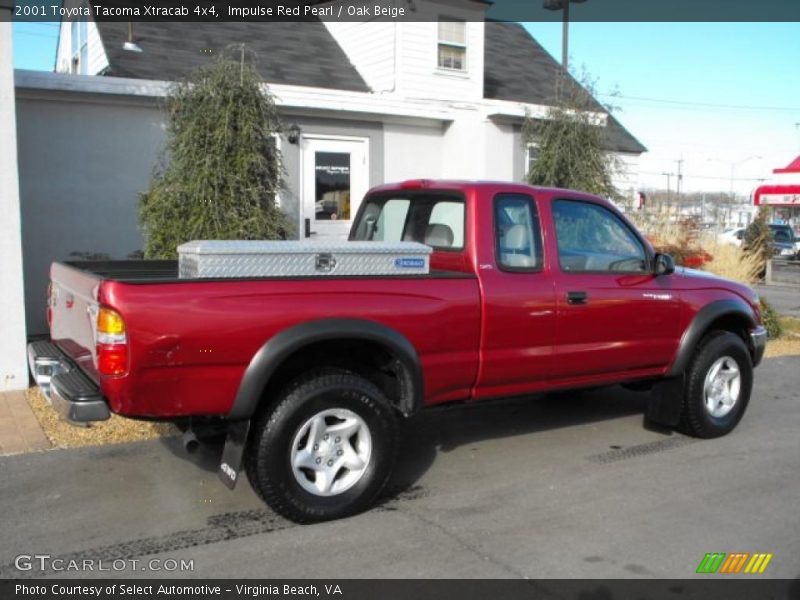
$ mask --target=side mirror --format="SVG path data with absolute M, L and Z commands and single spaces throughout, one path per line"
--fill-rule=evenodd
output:
M 673 257 L 666 254 L 656 253 L 654 261 L 654 273 L 656 276 L 663 275 L 667 275 L 673 273 L 675 269 L 675 265 Z

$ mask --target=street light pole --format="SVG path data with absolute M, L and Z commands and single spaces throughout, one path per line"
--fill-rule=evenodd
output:
M 725 161 L 715 158 L 708 158 L 707 161 L 713 161 L 728 165 L 730 169 L 729 190 L 729 207 L 727 213 L 729 214 L 735 201 L 734 185 L 735 177 L 735 171 L 738 166 L 740 166 L 746 162 L 755 159 L 762 159 L 764 156 L 756 155 L 752 155 L 738 161 Z M 725 220 L 727 221 L 727 215 Z
M 547 10 L 561 10 L 563 14 L 562 33 L 562 66 L 565 71 L 568 70 L 569 50 L 569 6 L 571 2 L 576 2 L 581 3 L 587 0 L 543 0 L 543 7 Z
M 750 160 L 754 159 L 759 160 L 763 158 L 762 156 L 758 155 L 753 155 L 743 159 L 739 161 L 735 161 L 730 163 L 731 170 L 730 173 L 730 192 L 731 200 L 734 201 L 735 199 L 734 191 L 735 169 L 739 166 Z
M 663 212 L 663 207 L 666 203 L 667 212 L 668 217 L 669 216 L 671 200 L 671 178 L 674 173 L 668 172 L 663 172 L 662 175 L 666 176 L 667 180 L 667 185 L 666 202 L 662 203 L 660 208 L 659 213 Z

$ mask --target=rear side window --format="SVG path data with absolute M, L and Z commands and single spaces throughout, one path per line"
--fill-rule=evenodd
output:
M 523 194 L 502 194 L 495 197 L 495 224 L 496 256 L 499 267 L 503 270 L 510 271 L 533 272 L 541 270 L 543 265 L 543 255 L 540 223 L 536 205 L 531 197 Z
M 407 196 L 384 196 L 368 198 L 351 236 L 351 240 L 374 241 L 414 241 L 428 245 L 438 250 L 461 250 L 464 246 L 465 215 L 464 202 L 460 199 L 448 195 L 414 194 Z
M 644 246 L 627 225 L 618 218 L 613 212 L 602 206 L 588 202 L 567 200 L 557 200 L 552 204 L 561 270 L 572 272 L 644 272 L 647 268 L 647 261 Z

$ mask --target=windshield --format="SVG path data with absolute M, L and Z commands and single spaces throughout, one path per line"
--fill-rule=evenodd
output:
M 464 241 L 464 204 L 461 199 L 451 194 L 433 193 L 409 193 L 376 195 L 366 199 L 354 225 L 350 239 L 357 241 L 382 241 L 386 242 L 413 241 L 423 243 L 438 249 L 453 250 L 463 249 Z
M 776 242 L 787 243 L 795 243 L 794 233 L 790 226 L 784 225 L 769 225 L 772 232 L 773 238 Z

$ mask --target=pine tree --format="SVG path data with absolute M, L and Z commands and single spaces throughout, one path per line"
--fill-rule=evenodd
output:
M 144 255 L 148 258 L 175 258 L 177 245 L 196 239 L 282 239 L 291 233 L 291 225 L 285 214 L 276 206 L 275 199 L 282 185 L 283 165 L 274 136 L 281 128 L 274 101 L 246 54 L 243 46 L 226 52 L 212 64 L 199 68 L 172 88 L 166 100 L 167 138 L 162 158 L 154 171 L 150 189 L 140 196 L 139 216 L 145 239 Z
M 528 182 L 534 185 L 574 189 L 596 194 L 608 198 L 619 198 L 620 194 L 613 185 L 612 176 L 619 167 L 616 157 L 605 149 L 607 145 L 607 128 L 598 122 L 598 112 L 603 110 L 594 100 L 594 83 L 586 74 L 582 75 L 580 84 L 564 71 L 558 77 L 557 94 L 553 106 L 549 107 L 544 119 L 533 119 L 527 114 L 522 129 L 522 139 L 525 146 L 533 145 L 537 146 L 537 158 L 527 176 Z

